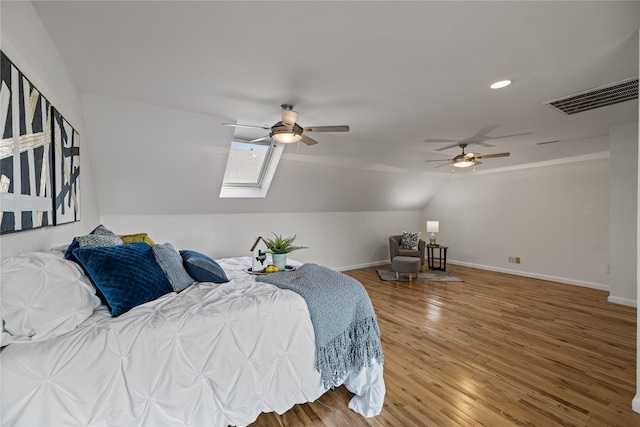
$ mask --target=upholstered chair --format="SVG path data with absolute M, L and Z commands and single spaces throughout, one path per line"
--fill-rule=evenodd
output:
M 418 249 L 406 249 L 401 247 L 400 244 L 402 239 L 402 235 L 394 235 L 389 237 L 390 261 L 392 261 L 394 257 L 398 256 L 419 257 L 421 260 L 421 271 L 423 268 L 426 260 L 425 247 L 426 244 L 424 240 L 420 239 L 418 242 Z

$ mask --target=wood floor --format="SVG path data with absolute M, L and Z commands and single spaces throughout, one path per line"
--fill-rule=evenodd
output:
M 327 392 L 316 402 L 296 406 L 284 414 L 262 414 L 253 426 L 537 426 L 640 426 L 640 414 L 631 411 L 631 402 L 635 394 L 636 330 L 636 308 L 607 303 L 607 292 L 451 265 L 448 271 L 462 278 L 465 282 L 382 282 L 373 267 L 345 272 L 361 282 L 369 293 L 378 317 L 385 357 L 384 374 L 387 391 L 383 411 L 378 417 L 364 418 L 347 408 L 351 395 L 344 387 Z

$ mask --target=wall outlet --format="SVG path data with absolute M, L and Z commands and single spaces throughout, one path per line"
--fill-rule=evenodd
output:
M 508 257 L 508 262 L 511 263 L 515 263 L 520 264 L 520 260 L 521 261 L 520 257 Z

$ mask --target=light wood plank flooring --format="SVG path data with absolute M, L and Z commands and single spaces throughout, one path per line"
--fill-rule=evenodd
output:
M 640 415 L 630 410 L 635 391 L 636 308 L 607 303 L 607 292 L 458 266 L 449 264 L 448 271 L 463 278 L 465 282 L 382 282 L 373 267 L 345 272 L 361 282 L 369 293 L 378 317 L 385 357 L 384 373 L 387 390 L 383 411 L 379 416 L 366 419 L 347 408 L 351 395 L 344 387 L 327 392 L 316 402 L 296 406 L 283 415 L 262 414 L 253 426 L 541 426 L 640 426 Z

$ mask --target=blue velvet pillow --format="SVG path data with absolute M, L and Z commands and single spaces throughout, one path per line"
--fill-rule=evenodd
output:
M 225 283 L 229 281 L 222 267 L 215 261 L 209 257 L 201 253 L 190 250 L 181 250 L 180 253 L 183 259 L 184 266 L 191 277 L 197 281 L 202 282 Z
M 114 317 L 126 312 L 139 305 L 153 300 L 173 290 L 164 272 L 157 262 L 150 246 L 144 242 L 137 242 L 131 244 L 112 246 L 81 247 L 73 250 L 73 255 L 82 266 L 93 283 L 101 292 Z

